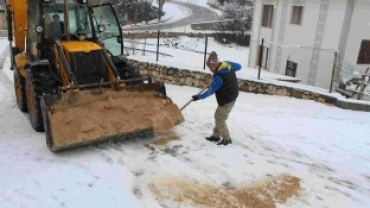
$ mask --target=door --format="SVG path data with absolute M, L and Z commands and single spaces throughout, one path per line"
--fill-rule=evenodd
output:
M 107 4 L 102 4 L 91 6 L 93 13 L 92 19 L 95 31 L 98 38 L 103 44 L 105 49 L 107 49 L 112 55 L 116 56 L 123 55 L 123 42 L 122 33 L 118 19 L 114 10 L 110 3 L 105 3 Z

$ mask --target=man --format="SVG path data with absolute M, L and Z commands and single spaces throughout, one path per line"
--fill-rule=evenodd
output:
M 206 137 L 207 140 L 213 142 L 218 142 L 217 145 L 227 145 L 232 143 L 231 139 L 226 122 L 230 112 L 232 109 L 238 96 L 238 85 L 236 76 L 234 72 L 242 69 L 240 64 L 228 61 L 219 62 L 216 52 L 212 51 L 207 61 L 207 65 L 210 69 L 210 71 L 214 74 L 213 79 L 209 87 L 204 93 L 197 95 L 192 96 L 193 101 L 206 98 L 215 93 L 218 106 L 215 113 L 215 126 L 212 134 L 210 137 Z M 220 142 L 220 137 L 222 138 Z
M 60 18 L 58 14 L 54 14 L 52 17 L 52 21 L 50 23 L 47 28 L 47 38 L 51 40 L 52 39 L 61 39 L 63 38 L 64 28 L 64 23 L 60 21 Z
M 216 63 L 220 61 L 218 61 L 217 53 L 214 51 L 213 50 L 207 60 L 206 65 L 207 63 L 207 67 L 211 69 L 211 65 Z
M 86 29 L 85 31 L 83 28 L 79 28 L 78 30 L 77 28 L 75 35 L 77 39 L 82 41 L 85 40 L 85 39 L 87 35 Z

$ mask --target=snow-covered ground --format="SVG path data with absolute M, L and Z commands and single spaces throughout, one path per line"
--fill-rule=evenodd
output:
M 227 207 L 225 201 L 219 200 L 217 206 L 198 204 L 207 195 L 210 201 L 219 196 L 209 191 L 211 186 L 226 193 L 256 184 L 283 174 L 298 177 L 300 181 L 300 192 L 283 203 L 276 203 L 277 208 L 328 208 L 370 208 L 370 113 L 351 111 L 329 106 L 311 101 L 275 96 L 241 93 L 229 118 L 228 123 L 234 143 L 228 146 L 218 146 L 205 140 L 204 137 L 210 135 L 213 125 L 213 115 L 216 105 L 214 97 L 193 103 L 182 112 L 186 121 L 173 129 L 173 133 L 162 139 L 163 135 L 159 135 L 153 140 L 149 138 L 140 138 L 79 148 L 58 153 L 51 153 L 46 146 L 44 133 L 33 132 L 27 114 L 21 113 L 16 106 L 13 87 L 12 73 L 9 69 L 9 56 L 0 72 L 0 208 L 24 207 L 31 208 L 61 207 L 89 207 L 93 208 L 142 207 L 148 208 L 167 207 Z M 167 85 L 168 96 L 180 107 L 200 90 L 195 88 Z M 0 54 L 6 55 L 6 39 L 0 39 Z M 198 184 L 206 184 L 207 190 L 197 189 L 198 196 L 191 195 L 192 187 L 202 187 Z M 167 198 L 158 197 L 158 190 Z M 234 207 L 243 207 L 237 202 Z M 232 195 L 229 201 L 236 200 Z M 186 184 L 190 187 L 177 186 Z

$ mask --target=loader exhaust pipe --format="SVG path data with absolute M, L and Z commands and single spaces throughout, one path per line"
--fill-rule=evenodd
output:
M 70 40 L 70 29 L 69 24 L 70 26 L 69 15 L 69 5 L 68 0 L 64 0 L 64 12 L 65 10 L 64 17 L 64 24 L 65 22 L 64 27 L 65 27 L 64 30 L 65 31 L 67 40 Z
M 12 21 L 13 23 L 12 13 L 10 9 L 8 7 L 10 6 L 6 5 L 7 10 L 6 11 L 6 15 L 7 25 L 8 33 L 9 49 L 10 53 L 11 63 L 10 69 L 13 70 L 14 64 L 14 56 L 12 47 L 13 43 L 13 26 Z M 7 3 L 6 0 L 5 3 Z
M 12 17 L 12 13 L 10 9 L 9 9 L 7 5 L 6 17 L 7 21 L 8 35 L 8 41 L 11 42 L 13 41 L 13 28 L 12 21 L 13 21 Z

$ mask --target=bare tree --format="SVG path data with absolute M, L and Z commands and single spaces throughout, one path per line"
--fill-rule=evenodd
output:
M 159 22 L 161 19 L 163 8 L 164 3 L 165 5 L 165 0 L 157 0 L 159 11 L 159 15 L 158 13 L 159 17 Z

